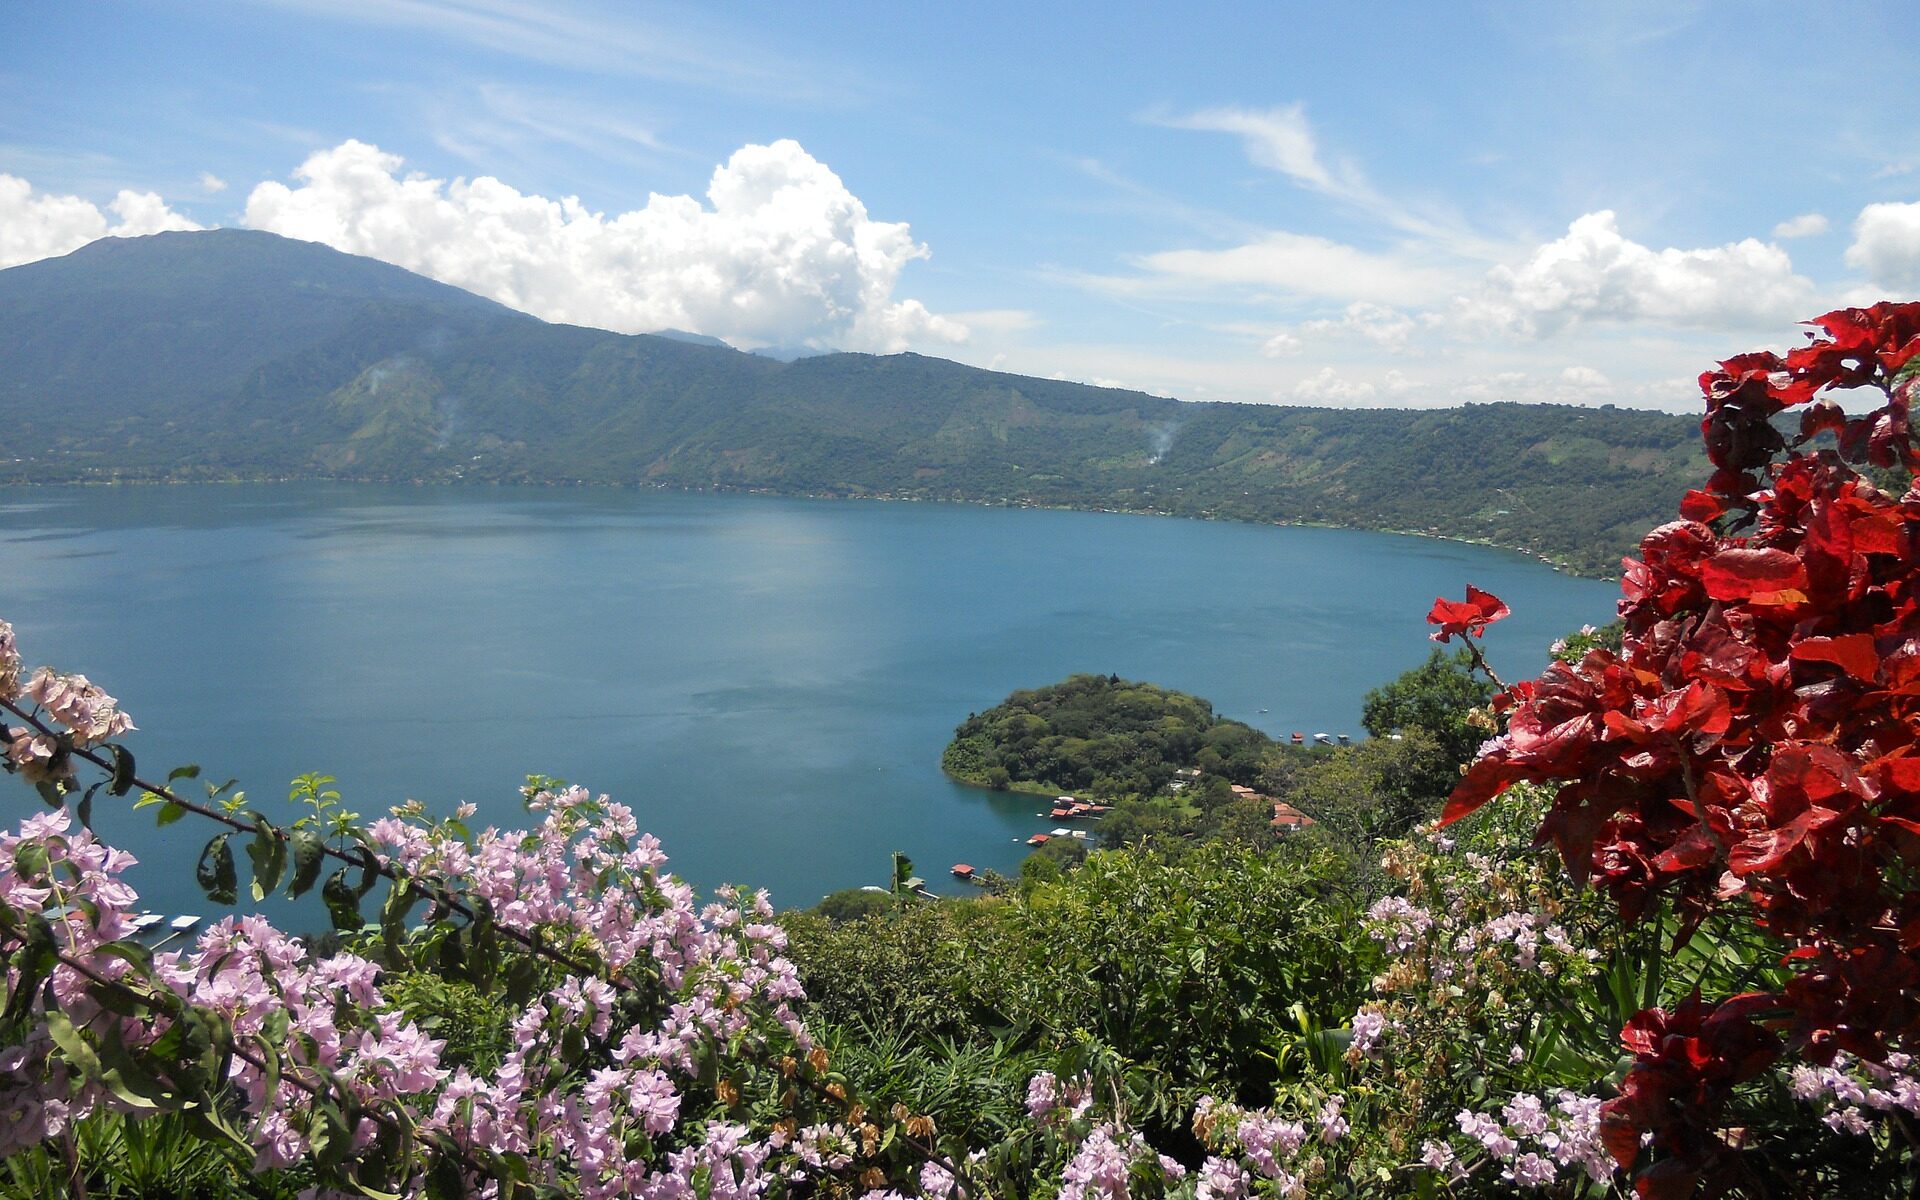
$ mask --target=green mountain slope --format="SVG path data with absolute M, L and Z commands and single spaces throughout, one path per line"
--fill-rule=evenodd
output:
M 254 231 L 223 230 L 99 241 L 69 256 L 0 271 L 0 482 L 273 477 L 594 482 L 1064 505 L 1423 531 L 1495 541 L 1605 573 L 1643 530 L 1671 516 L 1680 493 L 1703 473 L 1692 419 L 1638 411 L 1511 405 L 1420 411 L 1356 411 L 1197 403 L 982 370 L 919 355 L 830 354 L 784 362 L 681 336 L 626 335 L 547 323 L 389 265 Z

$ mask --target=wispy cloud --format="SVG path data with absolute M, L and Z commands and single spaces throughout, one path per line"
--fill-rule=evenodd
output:
M 1391 198 L 1375 188 L 1357 162 L 1326 155 L 1301 103 L 1263 109 L 1233 106 L 1215 107 L 1180 116 L 1149 114 L 1145 121 L 1168 128 L 1231 134 L 1240 138 L 1248 159 L 1256 166 L 1282 174 L 1297 186 L 1369 216 L 1402 235 L 1419 238 L 1452 255 L 1492 260 L 1510 248 L 1497 241 L 1482 237 L 1452 215 L 1427 211 Z
M 579 71 L 653 79 L 725 91 L 796 100 L 843 99 L 860 88 L 858 74 L 839 66 L 830 71 L 797 61 L 768 47 L 756 46 L 738 30 L 703 38 L 666 24 L 646 21 L 624 5 L 596 11 L 561 0 L 254 0 L 318 18 L 416 31 L 511 57 Z

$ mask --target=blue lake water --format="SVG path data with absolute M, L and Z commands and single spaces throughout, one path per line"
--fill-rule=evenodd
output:
M 351 807 L 369 819 L 409 796 L 439 811 L 472 800 L 485 823 L 523 825 L 517 787 L 528 771 L 562 776 L 633 805 L 683 877 L 705 889 L 730 880 L 768 887 L 781 907 L 809 905 L 829 890 L 886 880 L 890 850 L 903 850 L 941 888 L 954 861 L 1012 871 L 1041 820 L 1034 798 L 987 794 L 947 782 L 937 763 L 955 724 L 1013 691 L 1090 670 L 1181 688 L 1270 733 L 1359 732 L 1362 696 L 1429 653 L 1424 615 L 1436 595 L 1461 596 L 1468 581 L 1503 596 L 1515 613 L 1489 636 L 1491 660 L 1511 677 L 1537 671 L 1554 636 L 1611 618 L 1616 586 L 1566 577 L 1518 554 L 1404 536 L 1086 513 L 588 489 L 440 489 L 338 485 L 253 485 L 0 491 L 0 617 L 14 622 L 29 661 L 85 673 L 119 697 L 141 728 L 129 741 L 146 775 L 195 761 L 215 780 L 236 776 L 264 811 L 285 813 L 286 780 L 308 770 L 336 775 Z M 190 818 L 166 829 L 103 801 L 95 827 L 146 860 L 134 880 L 153 906 L 207 914 L 190 865 L 208 831 Z M 18 781 L 0 780 L 16 818 L 39 803 Z

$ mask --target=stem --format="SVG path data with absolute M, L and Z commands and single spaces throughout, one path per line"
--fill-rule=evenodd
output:
M 1677 735 L 1669 735 L 1679 758 L 1684 788 L 1694 815 L 1721 856 L 1726 858 L 1730 848 L 1711 823 L 1698 794 L 1691 759 Z
M 1503 692 L 1510 690 L 1508 685 L 1502 680 L 1486 661 L 1481 647 L 1472 636 L 1462 634 L 1462 640 L 1472 660 L 1471 666 L 1480 671 Z

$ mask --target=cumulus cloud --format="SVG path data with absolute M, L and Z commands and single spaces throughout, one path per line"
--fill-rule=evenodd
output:
M 1403 354 L 1408 350 L 1411 337 L 1423 324 L 1413 316 L 1391 307 L 1363 300 L 1350 303 L 1339 317 L 1307 321 L 1291 329 L 1279 331 L 1266 339 L 1261 348 L 1262 354 L 1268 357 L 1283 357 L 1300 353 L 1307 344 L 1333 339 L 1358 338 L 1385 352 Z
M 905 266 L 929 254 L 904 223 L 875 221 L 835 173 L 792 140 L 743 147 L 713 172 L 705 198 L 651 194 L 645 207 L 606 217 L 576 200 L 525 194 L 493 177 L 445 180 L 403 171 L 403 159 L 355 139 L 311 155 L 294 173 L 296 185 L 262 182 L 248 195 L 243 224 L 397 264 L 553 321 L 635 332 L 672 328 L 702 333 L 744 345 L 789 344 L 896 352 L 915 342 L 960 342 L 966 327 L 892 294 Z
M 1538 247 L 1521 265 L 1494 268 L 1481 294 L 1464 301 L 1459 314 L 1470 322 L 1513 333 L 1550 334 L 1579 323 L 1647 320 L 1676 325 L 1716 328 L 1753 325 L 1771 327 L 1798 319 L 1813 293 L 1811 281 L 1794 273 L 1790 258 L 1782 248 L 1750 238 L 1716 248 L 1655 250 L 1627 239 L 1619 230 L 1614 212 L 1602 210 L 1576 219 L 1562 238 Z
M 1559 375 L 1560 382 L 1569 387 L 1586 390 L 1603 390 L 1613 385 L 1604 373 L 1593 367 L 1581 365 L 1564 367 Z
M 36 193 L 27 180 L 0 173 L 0 268 L 65 254 L 104 236 L 131 237 L 172 230 L 193 230 L 201 227 L 170 209 L 157 193 L 122 190 L 104 210 L 80 196 Z
M 198 177 L 198 182 L 201 188 L 209 194 L 216 194 L 225 190 L 228 186 L 228 182 L 210 172 L 202 171 Z
M 1378 381 L 1351 378 L 1341 375 L 1333 366 L 1324 366 L 1320 371 L 1295 383 L 1289 396 L 1277 396 L 1276 399 L 1289 399 L 1311 403 L 1323 403 L 1335 406 L 1360 405 L 1379 399 L 1392 403 L 1415 387 L 1415 382 L 1398 370 L 1390 369 L 1379 376 Z
M 1845 253 L 1845 261 L 1850 266 L 1865 270 L 1874 284 L 1907 292 L 1920 291 L 1920 203 L 1894 203 L 1871 203 L 1860 212 L 1853 225 L 1854 240 Z
M 1776 225 L 1772 231 L 1772 236 L 1777 239 L 1789 239 L 1820 235 L 1829 232 L 1830 222 L 1823 214 L 1812 212 L 1793 217 Z

